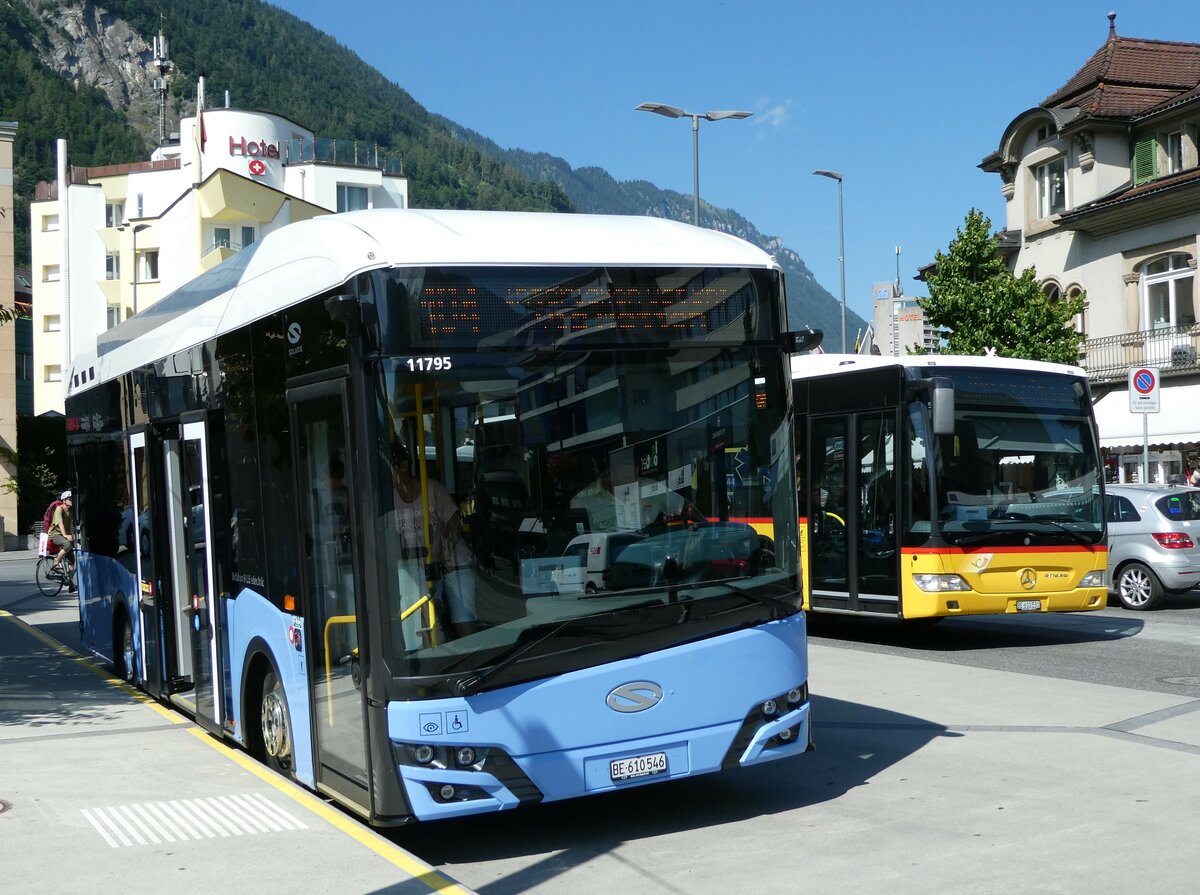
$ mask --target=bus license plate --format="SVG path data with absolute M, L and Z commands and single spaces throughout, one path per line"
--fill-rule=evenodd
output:
M 1016 603 L 1016 611 L 1020 612 L 1031 611 L 1040 611 L 1041 607 L 1041 603 L 1040 600 L 1018 600 Z
M 610 774 L 612 782 L 620 782 L 642 777 L 652 776 L 667 773 L 667 756 L 665 752 L 657 752 L 649 754 L 614 760 L 610 761 Z

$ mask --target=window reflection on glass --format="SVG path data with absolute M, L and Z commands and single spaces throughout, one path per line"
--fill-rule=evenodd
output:
M 1094 441 L 1085 405 L 1087 398 L 1080 383 L 1048 381 L 1035 375 L 991 372 L 956 379 L 955 432 L 937 439 L 935 484 L 940 530 L 949 538 L 985 531 L 1003 530 L 1010 521 L 1046 523 L 1037 531 L 1060 532 L 1078 543 L 1093 543 L 1099 536 L 1100 505 Z
M 1044 218 L 1058 213 L 1066 209 L 1066 157 L 1062 157 L 1036 167 L 1034 173 L 1038 194 L 1038 217 Z
M 505 649 L 542 630 L 577 618 L 605 628 L 606 649 L 636 650 L 641 637 L 688 640 L 708 628 L 770 618 L 770 606 L 745 592 L 796 602 L 797 535 L 787 383 L 774 346 L 741 344 L 756 331 L 755 314 L 770 313 L 771 290 L 760 294 L 747 272 L 672 271 L 530 271 L 448 272 L 391 279 L 380 288 L 390 301 L 380 310 L 390 354 L 380 365 L 376 386 L 384 442 L 376 446 L 376 489 L 383 497 L 376 529 L 389 623 L 389 652 L 394 670 L 416 674 L 482 666 Z M 583 663 L 598 640 L 595 632 L 571 660 Z M 689 603 L 682 623 L 670 600 Z M 696 334 L 713 336 L 712 343 L 692 342 Z M 563 648 L 552 639 L 538 651 Z

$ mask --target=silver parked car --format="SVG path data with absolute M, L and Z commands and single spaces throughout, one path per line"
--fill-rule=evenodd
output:
M 1109 556 L 1106 580 L 1110 593 L 1115 593 L 1125 608 L 1133 610 L 1149 610 L 1160 604 L 1165 594 L 1182 594 L 1200 585 L 1200 488 L 1165 485 L 1106 485 L 1106 511 L 1109 540 Z

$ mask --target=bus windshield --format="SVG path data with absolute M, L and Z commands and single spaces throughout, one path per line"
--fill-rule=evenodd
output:
M 1045 538 L 1083 544 L 1098 544 L 1103 534 L 1099 456 L 1090 421 L 1087 392 L 1079 380 L 1027 372 L 979 369 L 954 370 L 955 433 L 934 439 L 934 504 L 942 537 L 951 543 L 978 544 L 1004 535 Z
M 627 311 L 594 300 L 576 323 L 566 313 L 530 313 L 525 270 L 471 278 L 469 285 L 448 276 L 393 290 L 383 314 L 389 350 L 373 376 L 382 439 L 376 452 L 376 537 L 387 662 L 396 677 L 427 677 L 488 669 L 498 685 L 587 666 L 770 620 L 797 611 L 797 540 L 788 390 L 775 346 L 752 341 L 752 305 L 775 299 L 749 288 L 749 275 L 704 276 L 709 272 L 671 273 L 671 283 L 704 282 L 704 298 L 691 302 L 664 293 L 643 270 L 627 279 L 619 292 L 626 309 L 643 306 L 643 325 L 623 331 Z M 539 307 L 605 291 L 595 279 L 573 272 L 570 287 L 538 280 Z M 456 296 L 471 295 L 470 325 L 464 325 Z M 417 298 L 433 294 L 436 314 Z M 623 278 L 604 270 L 608 282 Z

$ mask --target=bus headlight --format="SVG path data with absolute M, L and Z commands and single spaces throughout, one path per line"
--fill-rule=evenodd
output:
M 1087 573 L 1081 580 L 1079 586 L 1086 588 L 1103 586 L 1103 571 L 1098 570 Z
M 921 573 L 913 576 L 915 584 L 924 592 L 962 592 L 971 590 L 969 584 L 960 576 L 956 574 L 943 574 Z

